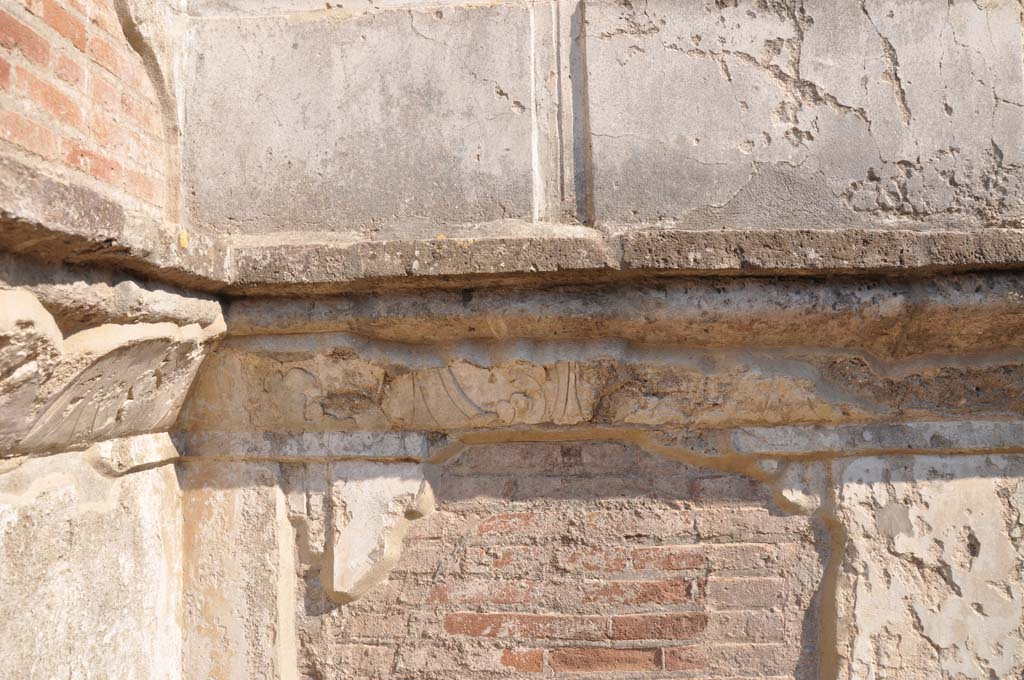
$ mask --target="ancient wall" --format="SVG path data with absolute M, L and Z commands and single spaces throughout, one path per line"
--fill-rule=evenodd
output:
M 149 214 L 164 206 L 165 154 L 162 120 L 156 94 L 140 57 L 126 41 L 113 3 L 108 0 L 60 2 L 53 0 L 32 0 L 3 8 L 2 42 L 4 57 L 0 70 L 4 95 L 2 136 L 10 155 L 29 154 L 23 159 L 31 163 L 35 156 L 45 162 L 39 166 Z M 11 162 L 5 172 L 14 173 L 21 169 Z
M 5 642 L 0 648 L 0 678 L 157 678 L 171 680 L 182 677 L 182 581 L 184 533 L 181 483 L 173 462 L 179 455 L 166 430 L 172 426 L 205 353 L 224 328 L 217 303 L 179 297 L 125 280 L 112 286 L 105 279 L 7 259 L 0 272 L 27 285 L 0 290 L 0 623 Z M 38 301 L 46 299 L 57 318 Z
M 5 648 L 3 663 L 28 677 L 45 676 L 85 655 L 89 676 L 102 676 L 114 654 L 123 677 L 248 678 L 479 678 L 583 673 L 596 677 L 860 678 L 880 672 L 907 678 L 1013 677 L 1024 669 L 1021 507 L 1024 435 L 1019 406 L 1023 301 L 1016 273 L 949 276 L 917 281 L 725 279 L 560 288 L 349 296 L 298 303 L 290 298 L 232 301 L 222 321 L 217 303 L 95 275 L 72 285 L 59 283 L 71 271 L 12 266 L 25 285 L 5 292 L 5 320 L 4 603 L 17 644 Z M 54 623 L 33 636 L 23 621 L 34 610 Z M 96 325 L 98 320 L 133 314 L 148 322 Z M 53 589 L 67 578 L 83 584 L 74 597 Z M 38 650 L 58 641 L 71 651 L 52 659 Z M 107 648 L 91 632 L 112 628 Z M 74 603 L 75 619 L 52 614 Z M 33 284 L 31 270 L 53 282 Z
M 708 678 L 750 675 L 816 677 L 820 590 L 828 552 L 828 534 L 805 517 L 779 514 L 766 487 L 742 476 L 695 468 L 624 445 L 585 442 L 578 444 L 534 443 L 480 447 L 428 472 L 438 511 L 414 524 L 386 586 L 374 590 L 348 607 L 332 607 L 321 591 L 315 536 L 323 530 L 303 508 L 293 509 L 301 543 L 314 549 L 300 555 L 309 565 L 301 580 L 304 604 L 298 622 L 301 668 L 305 676 L 388 678 L 500 677 L 503 673 L 639 673 L 638 677 L 658 677 L 658 671 L 695 671 Z M 326 466 L 307 465 L 303 482 L 313 488 Z
M 679 673 L 681 677 L 868 677 L 879 669 L 903 677 L 1011 677 L 1023 669 L 1019 491 L 1024 426 L 1018 418 L 1020 299 L 1013 275 L 958 276 L 915 282 L 724 280 L 625 286 L 333 298 L 300 307 L 287 300 L 243 300 L 228 307 L 230 335 L 204 365 L 177 427 L 187 478 L 233 480 L 224 507 L 248 507 L 228 538 L 218 522 L 202 538 L 230 553 L 243 543 L 239 529 L 268 552 L 289 555 L 274 569 L 246 570 L 245 587 L 225 603 L 217 563 L 202 567 L 203 616 L 187 628 L 204 631 L 204 649 L 228 646 L 265 667 L 291 653 L 299 677 L 496 677 L 514 672 Z M 262 635 L 234 634 L 211 624 L 261 593 Z M 617 634 L 617 626 L 650 626 Z
M 0 0 L 0 678 L 251 679 L 629 678 L 986 680 L 1024 677 L 1024 165 L 1024 8 L 1015 0 L 777 0 L 310 3 L 306 0 Z
M 181 490 L 173 465 L 124 474 L 104 463 L 134 448 L 148 455 L 174 449 L 165 434 L 101 443 L 83 452 L 72 452 L 29 461 L 0 475 L 0 632 L 5 640 L 0 655 L 0 678 L 120 678 L 174 680 L 181 678 L 182 620 L 182 521 Z

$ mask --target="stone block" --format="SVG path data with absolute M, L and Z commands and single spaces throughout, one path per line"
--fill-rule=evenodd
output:
M 331 598 L 341 602 L 354 600 L 385 578 L 401 554 L 402 542 L 410 521 L 431 513 L 434 508 L 433 493 L 419 466 L 411 464 L 385 464 L 365 462 L 342 462 L 331 465 L 330 514 L 328 524 L 325 568 L 323 573 L 324 589 Z
M 212 463 L 191 461 L 182 468 L 185 536 L 183 584 L 184 678 L 228 680 L 247 678 L 262 680 L 289 680 L 295 678 L 297 661 L 294 622 L 296 584 L 293 529 L 288 519 L 286 498 L 279 485 L 279 471 L 277 463 Z
M 915 680 L 927 678 L 1011 678 L 1024 673 L 1024 585 L 1020 568 L 1019 509 L 1012 500 L 1020 495 L 1022 467 L 1016 456 L 917 456 L 885 458 L 863 458 L 835 463 L 837 514 L 847 531 L 847 543 L 837 581 L 839 677 L 843 680 L 874 674 Z
M 62 338 L 53 318 L 30 292 L 22 290 L 0 290 L 0 407 L 0 458 L 23 453 L 45 453 L 84 447 L 98 441 L 165 430 L 172 425 L 212 340 L 225 331 L 220 315 L 204 329 L 195 323 L 183 327 L 169 322 L 150 324 L 103 324 Z
M 354 14 L 343 12 L 318 13 L 298 21 L 288 16 L 238 19 L 230 17 L 197 21 L 191 24 L 185 82 L 186 122 L 182 173 L 193 221 L 222 232 L 310 231 L 339 232 L 339 239 L 373 238 L 378 231 L 444 233 L 444 225 L 530 216 L 532 210 L 529 9 L 516 3 L 483 6 L 400 10 Z
M 79 451 L 25 460 L 19 467 L 0 473 L 0 654 L 0 675 L 9 678 L 117 678 L 125 680 L 180 680 L 182 676 L 182 608 L 181 573 L 183 567 L 181 490 L 173 466 L 167 465 L 110 478 L 97 471 Z M 148 455 L 160 459 L 173 450 L 165 440 L 148 440 Z M 117 447 L 125 442 L 101 442 L 100 447 Z
M 1021 132 L 1024 127 L 1024 75 L 1019 11 L 1012 3 L 908 3 L 903 1 L 772 3 L 751 1 L 678 3 L 667 0 L 622 3 L 607 0 L 586 3 L 586 57 L 596 219 L 614 223 L 656 222 L 703 227 L 858 227 L 880 218 L 913 222 L 988 224 L 1019 217 L 1024 209 Z

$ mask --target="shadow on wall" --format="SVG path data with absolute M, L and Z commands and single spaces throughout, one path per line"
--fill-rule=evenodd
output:
M 236 545 L 246 547 L 238 577 L 253 582 L 282 537 L 295 541 L 295 653 L 301 678 L 485 678 L 530 673 L 588 672 L 595 679 L 625 673 L 688 671 L 707 677 L 854 678 L 884 671 L 899 678 L 1015 677 L 1024 670 L 1022 513 L 1024 509 L 1024 458 L 1012 455 L 915 455 L 822 459 L 784 465 L 773 484 L 652 455 L 624 442 L 495 443 L 470 447 L 443 465 L 369 463 L 390 476 L 423 470 L 433 490 L 438 511 L 410 524 L 402 554 L 386 578 L 353 602 L 341 605 L 329 599 L 323 584 L 332 515 L 361 510 L 338 503 L 329 480 L 350 464 L 193 461 L 185 463 L 185 507 L 208 507 L 207 516 L 186 510 L 186 522 L 216 528 L 221 500 L 195 506 L 189 496 L 231 497 L 241 518 Z M 803 478 L 803 493 L 824 497 L 813 515 L 787 514 L 774 506 L 772 489 L 787 489 L 778 480 Z M 185 569 L 217 576 L 224 563 L 223 550 L 203 540 L 210 565 L 187 556 Z M 246 585 L 245 601 L 279 603 L 273 586 L 262 592 Z M 208 584 L 218 598 L 225 590 L 212 578 Z M 269 571 L 262 583 L 280 583 Z
M 768 486 L 747 477 L 694 467 L 617 443 L 583 442 L 568 444 L 510 444 L 472 447 L 444 465 L 426 466 L 438 511 L 412 524 L 401 557 L 387 580 L 353 603 L 337 607 L 323 592 L 316 541 L 323 533 L 313 512 L 293 520 L 298 536 L 303 611 L 299 611 L 300 668 L 308 677 L 440 678 L 485 676 L 502 671 L 607 673 L 688 670 L 725 676 L 748 673 L 818 678 L 820 603 L 829 550 L 829 536 L 821 522 L 775 511 Z M 313 480 L 323 466 L 308 465 L 304 472 L 307 485 Z M 315 493 L 307 495 L 307 509 L 320 505 Z

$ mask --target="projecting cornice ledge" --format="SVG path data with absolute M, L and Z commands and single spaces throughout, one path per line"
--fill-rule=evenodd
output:
M 130 212 L 85 184 L 47 174 L 11 158 L 0 159 L 0 250 L 43 260 L 121 269 L 185 288 L 241 296 L 326 294 L 395 288 L 456 288 L 539 284 L 620 282 L 647 277 L 760 275 L 795 276 L 847 275 L 862 276 L 897 275 L 916 276 L 969 271 L 1018 269 L 1024 267 L 1024 229 L 953 222 L 927 228 L 911 221 L 896 221 L 873 228 L 835 228 L 686 229 L 643 224 L 587 226 L 510 220 L 465 226 L 439 223 L 432 229 L 391 230 L 370 238 L 350 232 L 277 232 L 241 236 L 190 229 L 185 237 L 179 226 Z
M 438 224 L 436 236 L 361 240 L 338 235 L 266 235 L 236 239 L 231 246 L 234 277 L 224 292 L 235 295 L 286 294 L 326 294 L 388 287 L 471 287 L 504 284 L 617 282 L 644 277 L 766 275 L 785 276 L 927 274 L 1009 269 L 1024 267 L 1024 230 L 1013 228 L 915 229 L 891 227 L 875 229 L 814 229 L 792 228 L 703 230 L 641 225 L 593 228 L 576 225 L 510 221 L 495 224 L 455 227 Z

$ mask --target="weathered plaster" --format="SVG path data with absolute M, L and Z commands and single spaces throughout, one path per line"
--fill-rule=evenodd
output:
M 1006 678 L 1018 676 L 1024 669 L 1024 588 L 1021 583 L 1020 515 L 1009 499 L 1020 494 L 1021 461 L 1015 456 L 929 457 L 865 458 L 835 465 L 838 516 L 850 532 L 836 594 L 839 608 L 841 678 L 874 677 L 923 678 L 927 677 Z
M 18 467 L 0 474 L 0 636 L 0 676 L 30 680 L 49 678 L 123 678 L 127 680 L 177 680 L 182 677 L 182 504 L 178 478 L 172 464 L 110 478 L 90 465 L 90 461 L 105 460 L 106 450 L 137 450 L 150 460 L 170 460 L 177 456 L 166 435 L 99 443 L 88 450 L 26 460 Z

